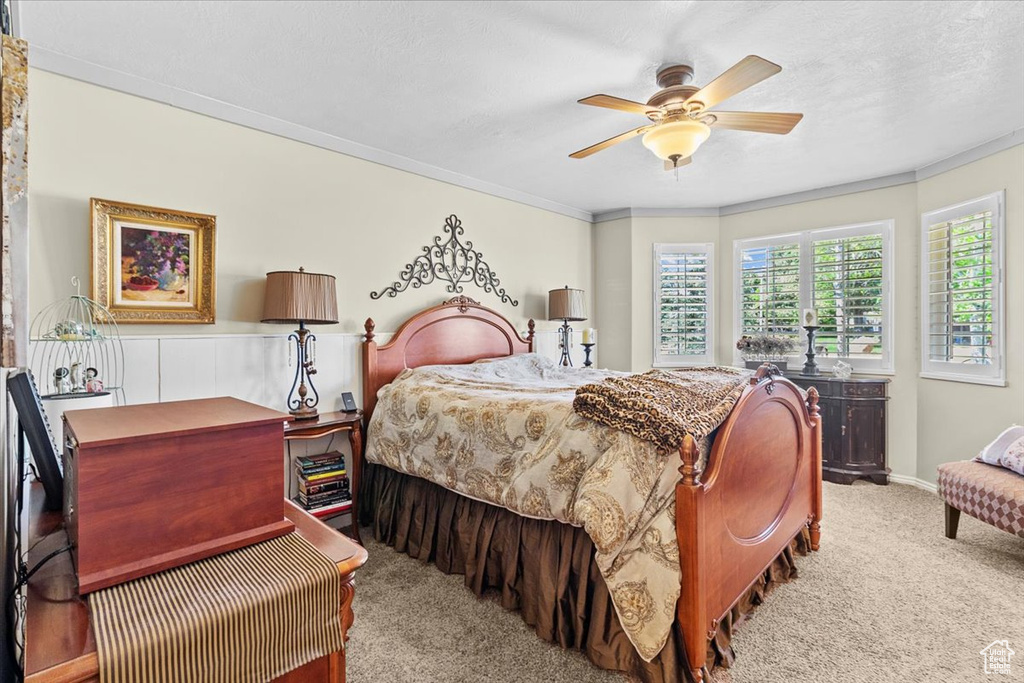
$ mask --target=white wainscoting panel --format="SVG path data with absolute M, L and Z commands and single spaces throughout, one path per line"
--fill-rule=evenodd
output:
M 269 336 L 263 338 L 264 352 L 264 399 L 259 403 L 280 410 L 286 410 L 286 399 L 293 380 L 296 360 L 294 342 L 288 340 L 286 336 Z
M 316 340 L 316 362 L 317 374 L 313 377 L 320 393 L 320 404 L 323 411 L 335 411 L 341 408 L 340 396 L 343 391 L 353 391 L 358 397 L 360 380 L 355 379 L 361 367 L 359 342 L 362 340 L 356 335 L 324 335 Z
M 131 404 L 155 403 L 160 401 L 160 340 L 156 338 L 122 339 L 124 371 L 123 385 L 125 402 Z
M 134 404 L 224 396 L 232 396 L 279 410 L 287 410 L 286 399 L 294 378 L 296 362 L 294 344 L 285 334 L 251 335 L 127 336 L 122 339 L 124 351 L 124 391 L 126 404 Z M 341 392 L 352 391 L 358 406 L 362 403 L 361 381 L 361 334 L 316 334 L 316 373 L 312 378 L 319 393 L 321 412 L 330 412 L 341 408 Z M 559 358 L 558 333 L 546 330 L 535 333 L 536 352 L 555 360 Z M 580 331 L 575 331 L 571 352 L 575 367 L 582 368 L 584 357 Z M 374 337 L 380 346 L 386 344 L 393 335 L 382 332 Z M 39 383 L 49 382 L 34 368 Z M 597 367 L 596 346 L 591 357 Z
M 159 396 L 161 402 L 200 398 L 207 398 L 217 396 L 216 385 L 216 338 L 172 337 L 161 339 L 159 352 L 160 384 Z M 131 391 L 133 387 L 126 387 L 126 392 Z
M 254 403 L 264 404 L 266 400 L 265 381 L 264 377 L 265 367 L 264 337 L 256 336 L 220 336 L 214 338 L 215 358 L 213 396 L 231 396 Z

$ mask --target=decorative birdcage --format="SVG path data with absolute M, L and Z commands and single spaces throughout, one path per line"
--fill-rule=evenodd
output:
M 79 289 L 77 294 L 46 306 L 35 316 L 30 329 L 31 355 L 31 367 L 43 401 L 110 396 L 109 403 L 124 406 L 124 356 L 122 343 L 116 322 L 106 308 L 81 294 Z M 72 278 L 72 286 L 79 288 L 78 279 Z

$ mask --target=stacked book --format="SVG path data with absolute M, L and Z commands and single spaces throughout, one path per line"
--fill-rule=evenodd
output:
M 344 456 L 339 452 L 334 452 L 297 458 L 295 462 L 298 486 L 298 494 L 294 500 L 306 510 L 324 514 L 336 508 L 340 511 L 348 507 L 351 502 L 349 478 L 345 466 Z

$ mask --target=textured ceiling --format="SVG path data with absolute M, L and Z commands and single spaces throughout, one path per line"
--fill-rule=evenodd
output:
M 212 2 L 59 2 L 35 0 L 18 4 L 21 35 L 34 46 L 242 107 L 454 172 L 592 212 L 628 207 L 713 207 L 913 170 L 1024 127 L 1024 2 Z M 575 104 L 576 99 L 599 92 L 644 101 L 657 89 L 653 77 L 661 64 L 682 62 L 694 64 L 696 84 L 704 84 L 749 53 L 780 63 L 784 71 L 728 101 L 723 110 L 803 111 L 805 118 L 788 137 L 716 129 L 677 180 L 635 139 L 584 160 L 569 160 L 568 153 L 644 123 L 642 117 Z

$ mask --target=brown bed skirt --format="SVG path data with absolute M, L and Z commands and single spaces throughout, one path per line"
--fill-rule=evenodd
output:
M 619 624 L 608 590 L 595 562 L 592 540 L 582 529 L 554 521 L 527 519 L 503 508 L 472 500 L 425 480 L 367 463 L 363 475 L 360 516 L 362 522 L 371 526 L 375 539 L 424 562 L 431 562 L 446 573 L 464 574 L 466 586 L 479 596 L 490 590 L 499 593 L 502 607 L 520 612 L 524 620 L 543 640 L 582 651 L 598 668 L 622 671 L 646 683 L 672 683 L 692 680 L 687 666 L 682 634 L 676 624 L 663 651 L 649 663 L 640 657 Z M 708 644 L 708 668 L 729 667 L 735 657 L 730 644 L 733 631 L 778 583 L 785 583 L 797 576 L 793 553 L 807 554 L 807 532 L 795 538 L 721 622 L 716 638 Z

